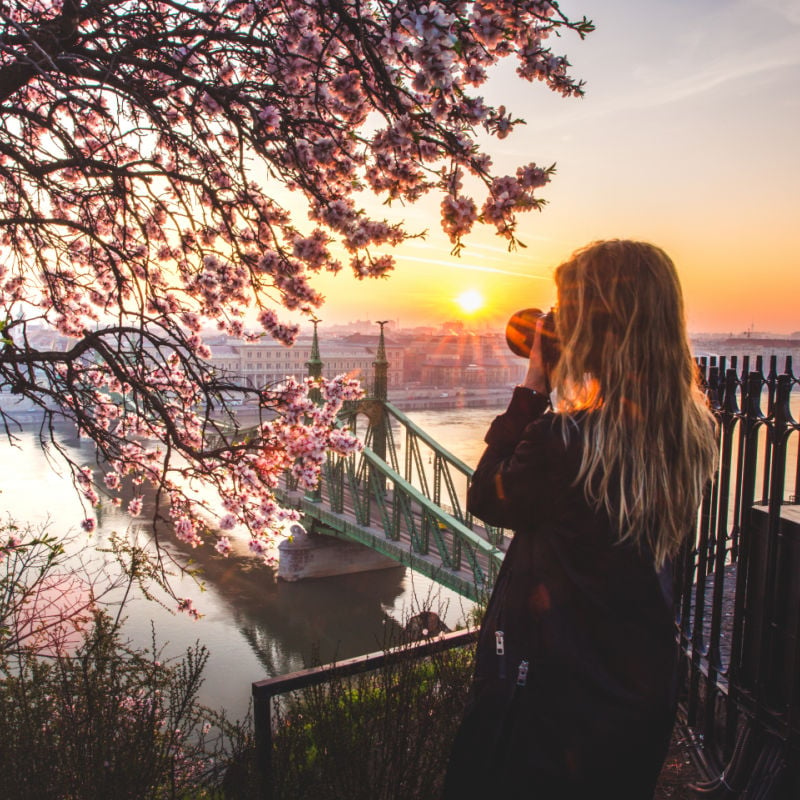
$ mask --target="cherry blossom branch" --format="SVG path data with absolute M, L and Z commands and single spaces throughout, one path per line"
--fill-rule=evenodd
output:
M 548 47 L 554 37 L 569 31 L 583 38 L 593 27 L 585 18 L 574 22 L 549 0 L 251 0 L 29 0 L 0 6 L 0 388 L 22 394 L 47 411 L 41 437 L 54 437 L 53 420 L 60 414 L 96 443 L 105 466 L 71 465 L 89 507 L 107 490 L 137 515 L 152 501 L 153 520 L 167 521 L 184 540 L 197 545 L 210 530 L 224 552 L 225 530 L 238 523 L 251 528 L 256 548 L 287 519 L 271 495 L 284 469 L 313 486 L 326 447 L 351 452 L 356 440 L 334 427 L 336 409 L 358 390 L 342 379 L 318 387 L 325 399 L 319 407 L 308 399 L 308 384 L 289 380 L 284 387 L 248 387 L 237 377 L 214 374 L 204 338 L 210 328 L 247 342 L 266 335 L 290 345 L 298 331 L 277 313 L 284 308 L 312 314 L 323 300 L 314 287 L 314 274 L 349 267 L 358 278 L 386 276 L 395 266 L 390 249 L 420 232 L 375 215 L 365 195 L 406 204 L 434 191 L 441 195 L 441 224 L 458 253 L 475 224 L 489 224 L 514 247 L 519 213 L 541 209 L 553 168 L 524 163 L 511 175 L 498 174 L 479 142 L 481 131 L 502 139 L 522 120 L 478 94 L 496 63 L 513 58 L 519 76 L 568 97 L 580 97 L 584 85 L 569 75 L 569 62 Z M 256 397 L 262 417 L 249 437 L 235 428 L 229 397 Z M 36 347 L 26 321 L 34 318 L 69 341 L 63 352 Z M 304 200 L 308 216 L 292 216 L 283 201 L 288 189 Z M 200 500 L 187 487 L 196 481 L 214 491 Z M 13 436 L 13 418 L 2 418 L 7 434 Z

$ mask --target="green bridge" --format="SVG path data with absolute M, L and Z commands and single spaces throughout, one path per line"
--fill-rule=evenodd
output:
M 505 531 L 476 522 L 466 510 L 465 500 L 473 470 L 425 433 L 387 398 L 388 372 L 382 322 L 380 332 L 376 357 L 373 395 L 344 409 L 339 423 L 357 432 L 365 447 L 358 453 L 347 457 L 328 455 L 317 490 L 303 493 L 289 482 L 275 493 L 280 501 L 302 512 L 304 527 L 311 533 L 325 534 L 364 545 L 475 601 L 490 591 L 504 555 Z M 315 322 L 311 356 L 307 364 L 310 377 L 320 377 L 322 368 Z

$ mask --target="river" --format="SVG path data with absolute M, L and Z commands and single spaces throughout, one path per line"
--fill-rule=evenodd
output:
M 242 543 L 227 560 L 219 557 L 209 548 L 181 552 L 168 542 L 165 546 L 179 558 L 194 557 L 205 572 L 203 589 L 189 578 L 174 581 L 177 595 L 191 597 L 204 616 L 198 621 L 135 595 L 127 604 L 123 631 L 133 644 L 149 646 L 153 627 L 166 655 L 179 655 L 198 640 L 209 648 L 210 655 L 200 700 L 215 708 L 225 708 L 232 718 L 242 718 L 248 707 L 251 681 L 300 669 L 318 661 L 339 660 L 381 649 L 389 632 L 423 605 L 438 610 L 451 628 L 463 621 L 472 604 L 404 567 L 290 584 L 276 579 L 273 569 L 247 554 Z M 34 524 L 49 522 L 50 533 L 62 536 L 71 530 L 79 540 L 103 548 L 114 531 L 147 537 L 147 530 L 133 528 L 131 519 L 115 508 L 99 514 L 97 531 L 89 536 L 79 531 L 79 522 L 85 515 L 70 481 L 58 469 L 58 459 L 49 459 L 38 445 L 33 429 L 20 434 L 20 448 L 0 447 L 5 467 L 0 497 L 0 516 Z M 483 434 L 498 408 L 410 411 L 411 419 L 470 467 L 475 465 L 483 449 Z M 91 443 L 67 437 L 63 442 L 78 463 L 93 464 Z M 791 440 L 788 464 L 797 464 L 797 434 Z M 800 395 L 792 392 L 792 410 L 796 418 L 800 411 Z
M 274 570 L 248 554 L 242 543 L 227 560 L 219 557 L 208 548 L 185 552 L 168 542 L 167 547 L 179 558 L 193 557 L 204 570 L 204 590 L 187 578 L 173 580 L 177 595 L 191 597 L 204 616 L 198 622 L 136 595 L 127 602 L 123 632 L 136 645 L 149 646 L 154 628 L 157 642 L 164 647 L 166 656 L 179 654 L 199 640 L 210 652 L 200 699 L 215 708 L 225 708 L 232 718 L 242 718 L 248 707 L 251 681 L 300 669 L 318 660 L 325 662 L 379 650 L 393 629 L 424 604 L 439 611 L 450 628 L 463 621 L 472 603 L 402 566 L 371 572 L 291 583 L 276 580 Z M 147 538 L 147 530 L 136 526 L 123 512 L 109 507 L 98 515 L 98 529 L 89 536 L 78 529 L 85 514 L 65 471 L 56 458 L 48 459 L 37 443 L 35 430 L 23 430 L 17 450 L 5 444 L 0 449 L 6 467 L 0 495 L 0 517 L 34 525 L 48 523 L 51 534 L 62 536 L 71 531 L 79 544 L 87 541 L 98 548 L 107 547 L 114 531 Z M 469 466 L 474 466 L 482 452 L 484 431 L 500 408 L 412 411 L 408 416 Z M 92 444 L 64 434 L 63 443 L 77 463 L 93 464 Z

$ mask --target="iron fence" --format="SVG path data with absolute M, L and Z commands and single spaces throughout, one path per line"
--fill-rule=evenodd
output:
M 712 797 L 793 798 L 800 796 L 800 509 L 800 461 L 797 454 L 800 429 L 797 419 L 798 391 L 789 356 L 780 375 L 776 357 L 771 358 L 765 375 L 763 359 L 757 358 L 751 371 L 749 359 L 721 358 L 700 362 L 705 387 L 718 424 L 720 458 L 717 474 L 700 511 L 696 537 L 687 544 L 677 572 L 677 616 L 686 677 L 684 713 L 688 732 L 693 736 L 708 780 L 700 786 L 700 793 Z
M 338 679 L 379 670 L 387 665 L 404 660 L 425 658 L 441 652 L 473 644 L 476 639 L 476 630 L 463 630 L 443 634 L 417 642 L 331 664 L 315 667 L 276 677 L 254 682 L 252 689 L 256 760 L 259 776 L 260 800 L 273 800 L 272 774 L 273 735 L 272 722 L 273 701 L 285 695 L 317 685 L 330 682 L 334 677 Z
M 734 357 L 700 360 L 699 367 L 718 426 L 720 458 L 716 476 L 699 512 L 696 535 L 688 541 L 676 569 L 676 612 L 684 669 L 683 722 L 695 745 L 707 781 L 699 785 L 697 793 L 710 797 L 785 800 L 800 798 L 800 460 L 798 444 L 800 437 L 800 381 L 792 372 L 792 357 L 787 357 L 780 375 L 776 356 L 765 360 Z M 267 770 L 271 747 L 269 713 L 272 696 L 297 686 L 291 676 L 254 685 L 256 734 L 260 765 Z M 315 670 L 311 682 L 325 679 Z

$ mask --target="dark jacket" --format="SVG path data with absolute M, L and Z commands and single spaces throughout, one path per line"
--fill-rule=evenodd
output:
M 496 418 L 485 437 L 488 446 L 476 470 L 468 498 L 469 511 L 486 522 L 516 530 L 497 579 L 480 632 L 473 688 L 448 769 L 445 797 L 566 798 L 589 796 L 640 799 L 651 797 L 674 721 L 677 658 L 669 567 L 657 574 L 651 554 L 618 541 L 608 516 L 587 504 L 582 485 L 574 485 L 582 453 L 581 421 L 547 412 L 547 398 L 517 387 L 506 413 Z M 563 426 L 569 426 L 565 445 Z

